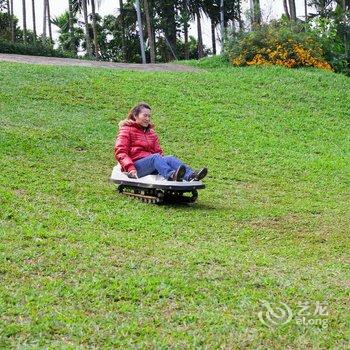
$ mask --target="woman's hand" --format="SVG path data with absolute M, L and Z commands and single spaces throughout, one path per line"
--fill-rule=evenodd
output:
M 135 170 L 131 170 L 129 173 L 129 177 L 132 178 L 138 178 L 137 175 L 137 171 Z

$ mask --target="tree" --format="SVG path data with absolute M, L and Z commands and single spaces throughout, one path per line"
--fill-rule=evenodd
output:
M 309 21 L 308 20 L 308 7 L 307 0 L 304 0 L 304 6 L 305 18 L 305 22 Z
M 78 21 L 75 14 L 72 13 L 73 18 L 70 17 L 70 13 L 66 11 L 59 16 L 52 19 L 52 23 L 59 28 L 59 35 L 58 39 L 59 43 L 59 48 L 65 51 L 70 51 L 76 54 L 81 42 L 84 38 L 84 32 L 80 27 L 75 27 Z M 73 32 L 74 36 L 72 41 L 71 32 L 72 34 L 71 28 L 73 28 Z M 74 47 L 72 49 L 72 42 Z
M 203 10 L 206 15 L 210 18 L 211 26 L 212 49 L 213 54 L 216 55 L 216 38 L 215 31 L 216 27 L 220 21 L 220 4 L 218 1 L 204 0 L 203 5 Z
M 201 58 L 204 56 L 203 43 L 202 32 L 201 27 L 201 23 L 200 8 L 198 7 L 197 6 L 196 11 L 197 24 L 198 42 L 198 57 Z
M 168 47 L 167 54 L 167 59 L 168 61 L 176 57 L 177 53 L 177 26 L 178 24 L 176 20 L 177 11 L 180 6 L 179 0 L 154 0 L 154 6 L 158 16 L 158 30 L 160 30 L 164 36 L 164 41 Z
M 191 19 L 196 19 L 197 21 L 197 27 L 198 57 L 201 58 L 204 56 L 203 37 L 202 37 L 201 16 L 201 12 L 203 9 L 203 0 L 189 0 L 189 10 L 191 15 Z
M 47 18 L 48 23 L 49 33 L 50 42 L 53 43 L 52 30 L 51 21 L 50 8 L 50 4 L 49 0 L 46 0 L 46 4 Z
M 333 11 L 333 0 L 310 0 L 308 4 L 312 6 L 316 9 L 316 13 L 312 14 L 310 14 L 310 17 L 314 17 L 318 16 L 322 18 L 329 18 L 331 15 Z
M 24 0 L 22 0 L 23 19 L 23 39 L 24 43 L 27 43 L 27 34 L 26 17 L 26 1 Z
M 36 29 L 36 21 L 35 6 L 35 0 L 32 0 L 32 12 L 33 22 L 33 26 L 34 40 L 36 41 L 37 34 Z
M 189 0 L 184 0 L 182 1 L 182 5 L 180 8 L 180 20 L 183 25 L 184 39 L 184 51 L 185 59 L 188 60 L 189 58 L 189 32 L 188 34 L 190 17 L 189 4 Z
M 260 0 L 252 0 L 251 16 L 253 17 L 251 19 L 252 23 L 252 27 L 254 27 L 261 24 L 261 13 Z
M 122 27 L 120 13 L 116 18 L 112 15 L 105 16 L 103 19 L 102 24 L 104 36 L 103 40 L 108 37 L 109 41 L 100 41 L 101 53 L 102 58 L 105 59 L 114 61 L 139 62 L 141 61 L 139 36 L 138 37 L 137 24 L 137 17 L 135 9 L 132 2 L 127 2 L 124 7 L 123 20 L 123 25 Z M 123 48 L 122 33 L 123 28 L 125 35 L 125 42 L 126 44 Z
M 90 42 L 89 25 L 88 19 L 87 4 L 87 0 L 82 0 L 82 7 L 84 19 L 85 35 L 86 46 L 87 56 L 90 57 L 92 56 L 91 41 Z
M 74 20 L 73 7 L 72 0 L 69 0 L 68 3 L 69 7 L 68 13 L 69 19 L 68 23 L 69 25 L 70 43 L 70 50 L 75 53 L 77 53 L 77 46 L 75 45 L 74 30 Z
M 1 1 L 0 0 L 0 38 L 4 38 L 6 40 L 11 40 L 11 11 L 9 2 L 5 0 Z M 2 10 L 5 12 L 1 12 Z
M 121 37 L 122 43 L 123 61 L 127 60 L 126 59 L 126 52 L 125 39 L 125 35 L 124 18 L 124 13 L 123 4 L 123 0 L 119 0 L 119 3 L 120 19 L 122 33 Z
M 11 12 L 10 14 L 11 18 L 10 16 L 11 32 L 11 40 L 14 44 L 15 40 L 15 24 L 14 15 L 13 4 L 13 0 L 10 0 L 10 4 Z
M 241 4 L 240 0 L 225 0 L 223 7 L 221 11 L 222 0 L 204 0 L 203 5 L 203 10 L 205 14 L 209 17 L 211 22 L 212 42 L 213 54 L 216 54 L 216 38 L 215 31 L 216 27 L 220 24 L 220 30 L 222 39 L 224 36 L 224 32 L 227 27 L 229 22 L 234 23 L 235 20 L 239 23 L 239 27 L 242 29 L 243 25 L 240 12 Z
M 288 0 L 289 4 L 290 18 L 292 20 L 296 21 L 297 19 L 296 13 L 296 9 L 295 0 Z
M 96 25 L 97 27 L 96 20 L 95 2 L 95 0 L 89 0 L 91 1 L 92 13 L 92 27 L 93 31 L 94 45 L 95 57 L 98 58 L 99 58 L 99 47 L 97 35 L 97 30 Z
M 285 14 L 288 19 L 290 19 L 290 16 L 288 7 L 287 0 L 283 0 L 283 5 Z
M 148 0 L 143 0 L 145 13 L 146 19 L 147 30 L 148 34 L 148 38 L 150 50 L 150 61 L 151 63 L 155 63 L 155 45 L 153 32 L 153 28 L 150 16 Z

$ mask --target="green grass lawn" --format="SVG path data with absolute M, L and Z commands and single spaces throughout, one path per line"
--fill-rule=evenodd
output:
M 65 349 L 90 348 L 189 349 L 349 349 L 349 148 L 350 80 L 345 76 L 314 70 L 289 70 L 282 68 L 222 68 L 193 73 L 159 73 L 71 67 L 56 67 L 0 63 L 0 332 L 0 348 L 34 349 L 39 348 Z M 153 108 L 153 120 L 166 153 L 176 155 L 196 168 L 207 164 L 210 172 L 196 204 L 188 206 L 160 206 L 145 204 L 118 194 L 108 178 L 114 165 L 113 150 L 118 122 L 126 116 L 128 109 L 139 101 L 147 101 Z M 273 318 L 277 325 L 268 326 L 259 321 L 258 312 L 266 316 L 263 300 L 270 302 L 275 311 L 284 302 L 292 311 L 292 320 Z M 320 304 L 324 312 L 314 310 Z M 299 321 L 305 313 L 304 324 Z

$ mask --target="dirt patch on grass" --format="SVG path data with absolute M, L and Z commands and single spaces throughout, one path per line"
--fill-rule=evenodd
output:
M 298 215 L 296 214 L 289 214 L 285 216 L 277 217 L 259 218 L 251 220 L 249 223 L 250 226 L 255 229 L 271 229 L 278 230 L 299 226 L 303 223 L 304 219 Z

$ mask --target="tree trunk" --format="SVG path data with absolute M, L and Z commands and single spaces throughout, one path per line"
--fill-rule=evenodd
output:
M 27 34 L 26 17 L 26 1 L 24 0 L 22 0 L 23 14 L 23 39 L 24 43 L 27 43 Z
M 243 31 L 244 27 L 244 22 L 243 22 L 241 14 L 242 14 L 241 7 L 240 5 L 238 8 L 238 17 L 239 27 L 239 31 Z
M 216 27 L 214 22 L 211 18 L 211 31 L 212 41 L 212 45 L 213 55 L 216 55 L 217 51 L 216 53 L 216 42 L 215 31 L 215 27 Z
M 184 0 L 183 3 L 183 10 L 185 14 L 184 23 L 184 46 L 185 44 L 184 51 L 185 51 L 184 54 L 186 60 L 190 59 L 189 58 L 189 43 L 188 41 L 189 37 L 188 30 L 189 26 L 188 23 L 189 13 L 188 0 Z
M 151 63 L 155 63 L 155 46 L 153 33 L 153 29 L 151 20 L 149 10 L 148 0 L 144 0 L 144 8 L 145 12 L 148 36 L 150 48 L 150 61 Z
M 100 58 L 99 57 L 99 47 L 97 33 L 96 13 L 95 8 L 95 0 L 91 0 L 92 14 L 92 21 L 93 35 L 94 39 L 95 55 L 96 59 Z
M 82 0 L 83 9 L 83 13 L 85 25 L 84 27 L 85 29 L 85 33 L 86 47 L 87 55 L 90 59 L 92 55 L 91 43 L 90 40 L 88 22 L 87 4 L 87 0 Z
M 220 23 L 221 41 L 221 52 L 225 51 L 224 50 L 225 31 L 225 21 L 224 0 L 221 0 L 220 3 Z
M 34 40 L 35 42 L 37 37 L 36 26 L 36 22 L 35 5 L 35 0 L 32 0 L 32 9 L 33 25 Z
M 288 0 L 289 4 L 290 15 L 290 19 L 295 21 L 297 19 L 296 14 L 296 9 L 295 0 Z
M 305 22 L 309 21 L 308 20 L 308 7 L 307 0 L 304 0 L 304 4 L 305 18 Z
M 122 46 L 123 60 L 125 63 L 127 56 L 125 41 L 125 33 L 124 20 L 124 16 L 123 1 L 121 0 L 119 0 L 119 5 L 121 21 L 122 37 Z
M 13 4 L 13 0 L 10 0 L 11 14 L 11 40 L 13 44 L 15 41 L 15 26 L 14 15 Z
M 11 12 L 10 1 L 8 0 L 6 2 L 8 15 L 9 21 L 8 25 L 9 33 L 11 32 L 12 25 Z
M 77 54 L 76 49 L 74 35 L 74 30 L 73 15 L 72 0 L 69 0 L 69 27 L 70 39 L 70 43 L 71 51 Z
M 343 35 L 344 37 L 344 45 L 345 57 L 347 61 L 349 68 L 349 44 L 348 35 L 348 31 L 345 30 Z M 344 25 L 345 26 L 347 25 L 346 20 L 346 13 L 347 9 L 346 0 L 342 0 L 343 17 Z M 350 3 L 348 6 L 348 9 L 350 9 Z
M 283 5 L 285 14 L 290 21 L 290 16 L 288 7 L 287 0 L 283 0 Z M 306 1 L 308 0 L 304 0 Z
M 201 27 L 200 10 L 198 6 L 196 9 L 197 24 L 198 42 L 198 58 L 202 58 L 204 56 L 203 47 L 202 31 Z
M 142 64 L 146 64 L 147 63 L 146 60 L 144 42 L 143 29 L 142 18 L 140 2 L 140 0 L 136 0 L 135 4 L 137 15 L 137 19 L 139 35 L 140 47 L 142 62 Z
M 44 42 L 46 39 L 46 12 L 47 14 L 46 0 L 43 0 L 43 32 L 42 37 Z
M 177 46 L 177 35 L 176 37 L 177 29 L 177 24 L 175 18 L 176 11 L 175 6 L 175 1 L 164 1 L 163 7 L 162 8 L 164 24 L 163 26 L 164 34 L 166 38 L 166 40 L 171 47 L 171 49 L 170 50 L 173 56 L 176 56 Z
M 260 1 L 258 0 L 253 0 L 253 26 L 256 25 L 260 25 L 261 23 L 261 12 Z
M 51 24 L 50 7 L 49 0 L 46 0 L 47 4 L 46 6 L 47 10 L 47 19 L 48 23 L 49 33 L 50 42 L 53 43 L 52 30 Z

